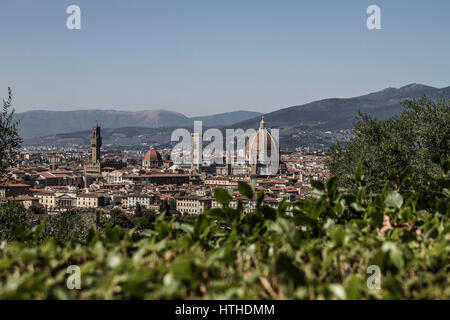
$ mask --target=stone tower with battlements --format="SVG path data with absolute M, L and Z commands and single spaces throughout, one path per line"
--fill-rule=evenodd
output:
M 101 127 L 96 123 L 92 130 L 91 144 L 92 156 L 92 162 L 95 163 L 100 161 L 100 149 L 102 144 L 101 131 Z
M 87 161 L 84 165 L 84 185 L 85 187 L 89 186 L 91 180 L 95 179 L 101 175 L 100 151 L 102 143 L 101 131 L 101 127 L 96 123 L 92 130 L 91 145 L 91 161 Z

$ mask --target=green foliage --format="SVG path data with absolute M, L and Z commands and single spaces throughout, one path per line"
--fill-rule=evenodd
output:
M 402 173 L 411 168 L 413 174 L 412 179 L 420 186 L 424 186 L 426 182 L 438 177 L 440 173 L 439 165 L 430 159 L 431 155 L 442 156 L 448 159 L 450 147 L 450 102 L 440 101 L 435 102 L 425 97 L 418 100 L 408 100 L 403 102 L 404 109 L 399 116 L 385 121 L 379 121 L 368 116 L 360 114 L 358 122 L 355 127 L 355 137 L 345 146 L 334 146 L 329 149 L 327 164 L 332 176 L 339 177 L 341 185 L 348 187 L 353 186 L 353 175 L 354 169 L 360 163 L 364 166 L 367 186 L 369 190 L 381 191 L 383 185 L 378 182 L 388 180 L 392 173 Z M 408 187 L 406 183 L 402 186 Z
M 180 213 L 176 210 L 176 203 L 175 199 L 171 199 L 168 201 L 169 200 L 164 200 L 161 202 L 160 209 L 160 213 L 165 213 L 165 215 L 170 216 L 175 215 Z
M 7 168 L 15 164 L 16 162 L 17 150 L 22 142 L 22 140 L 19 135 L 17 127 L 19 123 L 18 121 L 14 121 L 14 116 L 15 110 L 11 109 L 12 103 L 12 93 L 11 88 L 8 88 L 8 98 L 5 100 L 3 100 L 3 108 L 0 114 L 0 177 L 5 174 Z
M 142 210 L 141 206 L 139 202 L 137 202 L 136 204 L 135 213 L 134 211 L 135 217 L 142 217 Z
M 253 199 L 254 190 L 253 189 L 250 185 L 242 181 L 239 181 L 238 184 L 238 189 L 240 193 L 241 194 L 249 199 Z
M 30 229 L 35 225 L 39 223 L 39 219 L 24 208 L 20 203 L 16 202 L 10 202 L 6 203 L 0 203 L 0 240 L 8 240 L 8 241 L 13 239 L 13 235 L 11 231 L 13 225 L 20 226 L 26 229 Z
M 108 222 L 110 224 L 113 226 L 119 226 L 124 229 L 128 229 L 133 228 L 134 224 L 126 215 L 119 210 L 115 211 L 112 211 Z M 140 217 L 142 217 L 142 213 L 141 211 Z
M 90 229 L 96 229 L 96 215 L 95 211 L 87 211 L 67 211 L 54 215 L 48 215 L 44 236 L 47 238 L 53 238 L 59 242 L 64 243 L 74 239 L 84 240 L 87 236 Z
M 217 200 L 223 204 L 223 208 L 215 208 L 191 220 L 180 221 L 166 216 L 167 210 L 150 221 L 143 218 L 146 222 L 144 230 L 133 228 L 126 231 L 110 218 L 100 233 L 91 228 L 84 239 L 74 240 L 72 236 L 64 244 L 46 237 L 43 226 L 47 221 L 25 231 L 15 227 L 11 241 L 0 245 L 0 299 L 286 299 L 450 299 L 450 293 L 448 264 L 450 248 L 450 216 L 448 166 L 442 157 L 432 157 L 441 168 L 441 175 L 419 191 L 404 192 L 402 184 L 389 188 L 402 180 L 414 190 L 414 185 L 403 175 L 393 174 L 390 182 L 380 186 L 378 193 L 366 193 L 366 173 L 360 165 L 354 174 L 355 191 L 347 191 L 339 187 L 337 178 L 332 178 L 325 183 L 313 182 L 313 197 L 296 202 L 291 206 L 283 200 L 276 209 L 263 204 L 264 191 L 257 192 L 255 210 L 245 214 L 242 202 L 238 201 L 236 208 L 229 207 L 228 190 L 216 191 Z M 71 264 L 81 267 L 81 290 L 66 289 L 67 269 Z M 366 284 L 368 278 L 367 267 L 377 264 L 381 271 L 381 290 L 369 289 Z M 239 190 L 243 196 L 254 199 L 254 186 L 241 184 Z
M 231 199 L 231 196 L 228 191 L 222 188 L 216 188 L 214 194 L 216 201 L 221 204 L 225 207 L 227 207 Z

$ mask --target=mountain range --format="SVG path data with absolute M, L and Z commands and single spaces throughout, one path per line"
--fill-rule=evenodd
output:
M 359 112 L 370 115 L 381 120 L 387 119 L 399 113 L 403 107 L 400 103 L 407 99 L 416 99 L 425 95 L 429 98 L 436 99 L 446 99 L 450 98 L 450 87 L 442 88 L 441 89 L 419 84 L 412 84 L 399 88 L 389 88 L 362 96 L 351 98 L 336 98 L 320 100 L 306 104 L 284 108 L 268 113 L 264 115 L 265 121 L 271 128 L 290 129 L 294 128 L 317 129 L 331 130 L 340 129 L 351 129 Z M 257 117 L 255 118 L 242 121 L 233 125 L 233 127 L 246 128 L 250 127 L 257 128 L 261 118 Z
M 161 128 L 184 127 L 193 125 L 193 120 L 202 120 L 204 126 L 210 127 L 219 125 L 229 125 L 261 115 L 259 112 L 241 111 L 237 111 L 207 116 L 194 117 L 190 118 L 181 113 L 165 110 L 150 110 L 133 112 L 129 111 L 107 110 L 87 110 L 65 111 L 57 111 L 36 110 L 16 114 L 15 118 L 20 121 L 19 128 L 19 132 L 22 137 L 26 139 L 58 134 L 62 134 L 88 130 L 90 130 L 96 121 L 100 124 L 102 128 L 112 128 L 114 129 L 128 127 Z
M 124 146 L 145 144 L 168 144 L 173 127 L 182 127 L 191 128 L 194 120 L 202 120 L 205 127 L 214 126 L 221 128 L 258 128 L 262 114 L 245 111 L 241 111 L 209 116 L 188 118 L 181 114 L 163 110 L 134 112 L 114 111 L 89 110 L 85 111 L 60 112 L 34 111 L 16 115 L 22 120 L 22 127 L 25 123 L 31 127 L 20 130 L 28 132 L 22 136 L 30 138 L 25 140 L 25 144 L 40 145 L 53 145 L 88 144 L 92 123 L 96 118 L 102 127 L 102 133 L 105 143 L 115 146 Z M 437 88 L 420 84 L 411 84 L 400 88 L 389 88 L 353 98 L 334 98 L 321 100 L 301 105 L 282 108 L 264 115 L 265 121 L 268 127 L 280 129 L 280 135 L 281 145 L 291 149 L 297 146 L 317 146 L 324 147 L 339 141 L 345 142 L 349 137 L 349 132 L 353 128 L 358 112 L 369 114 L 378 119 L 387 119 L 398 114 L 403 108 L 401 102 L 407 99 L 416 99 L 425 95 L 433 99 L 450 99 L 450 87 Z M 52 118 L 44 117 L 51 114 Z M 51 130 L 53 134 L 45 133 Z

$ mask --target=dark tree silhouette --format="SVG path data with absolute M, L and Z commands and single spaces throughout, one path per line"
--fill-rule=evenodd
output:
M 7 168 L 15 164 L 17 160 L 17 150 L 22 142 L 22 140 L 18 133 L 17 129 L 19 122 L 14 120 L 14 115 L 15 111 L 14 108 L 11 108 L 12 102 L 12 93 L 11 88 L 8 87 L 8 97 L 5 101 L 3 98 L 3 107 L 2 111 L 0 115 L 0 178 L 4 176 L 7 170 Z

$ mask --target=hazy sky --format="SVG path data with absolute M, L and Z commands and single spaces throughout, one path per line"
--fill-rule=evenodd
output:
M 7 85 L 13 87 L 16 111 L 39 109 L 63 110 L 101 108 L 128 110 L 165 109 L 181 112 L 189 116 L 208 114 L 244 109 L 266 112 L 323 98 L 356 96 L 391 86 L 397 87 L 415 82 L 440 87 L 450 86 L 450 0 L 444 0 L 370 0 L 308 0 L 160 0 L 70 0 L 0 0 L 0 96 L 6 96 Z M 368 30 L 366 26 L 366 8 L 374 3 L 381 7 L 382 30 Z M 66 25 L 66 9 L 71 3 L 81 7 L 81 30 L 67 30 Z

